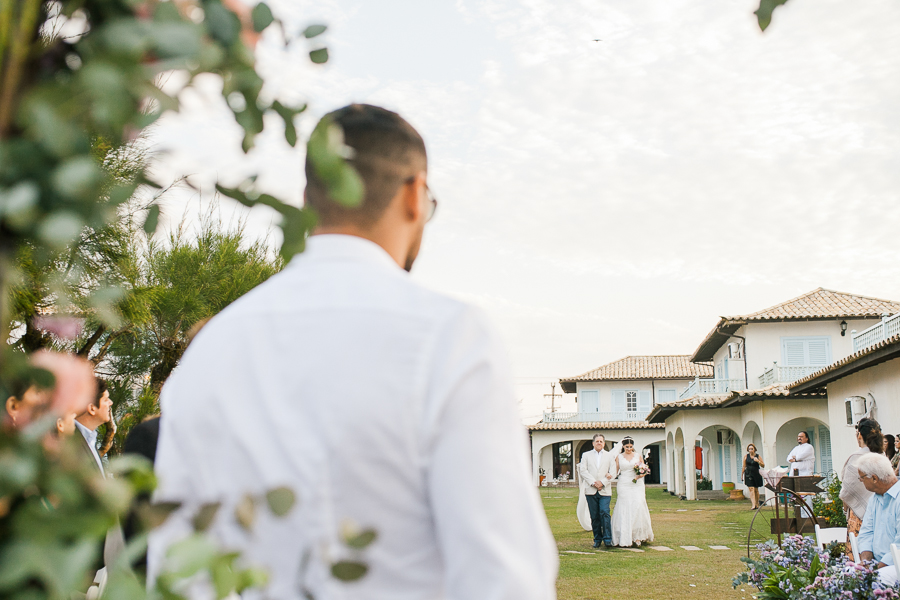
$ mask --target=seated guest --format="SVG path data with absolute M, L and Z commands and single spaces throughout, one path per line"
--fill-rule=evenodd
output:
M 893 558 L 890 549 L 892 543 L 900 543 L 897 524 L 900 519 L 900 501 L 896 500 L 900 492 L 900 482 L 893 472 L 888 459 L 883 454 L 869 453 L 861 455 L 857 462 L 858 478 L 873 495 L 868 502 L 858 540 L 861 560 L 875 560 L 876 568 L 893 567 L 881 573 L 884 578 L 896 577 Z
M 788 456 L 788 462 L 791 463 L 791 475 L 808 476 L 813 474 L 815 463 L 815 453 L 806 432 L 802 431 L 798 434 L 798 444 L 791 452 Z
M 859 478 L 857 464 L 859 459 L 863 456 L 870 453 L 880 454 L 883 447 L 883 436 L 878 422 L 873 419 L 864 418 L 860 420 L 856 427 L 856 439 L 859 448 L 849 456 L 841 472 L 841 485 L 840 498 L 843 502 L 847 523 L 848 535 L 846 543 L 846 551 L 848 555 L 852 554 L 849 538 L 850 532 L 858 536 L 867 505 L 874 493 L 867 490 Z

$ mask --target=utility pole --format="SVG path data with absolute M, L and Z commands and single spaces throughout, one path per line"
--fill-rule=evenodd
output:
M 549 397 L 551 398 L 551 405 L 550 410 L 552 414 L 556 412 L 555 402 L 555 398 L 558 397 L 562 398 L 564 394 L 558 394 L 560 395 L 555 394 L 555 381 L 551 385 L 551 394 L 544 394 L 544 398 Z

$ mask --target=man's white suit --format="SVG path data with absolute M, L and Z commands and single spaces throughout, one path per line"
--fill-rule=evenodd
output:
M 598 452 L 593 449 L 584 453 L 578 466 L 578 471 L 580 478 L 580 488 L 583 495 L 592 495 L 597 494 L 611 496 L 611 481 L 616 475 L 615 457 L 608 451 L 602 450 L 598 461 Z M 603 483 L 602 489 L 598 490 L 592 485 L 598 480 Z M 612 478 L 606 476 L 611 474 Z

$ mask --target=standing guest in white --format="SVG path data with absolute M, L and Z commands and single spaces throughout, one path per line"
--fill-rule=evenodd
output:
M 618 473 L 616 502 L 612 518 L 612 531 L 613 545 L 626 547 L 652 541 L 654 538 L 649 511 L 645 495 L 644 474 L 637 474 L 634 467 L 644 464 L 643 458 L 635 450 L 633 438 L 627 437 L 622 440 L 622 453 L 615 457 L 615 463 Z
M 810 443 L 806 432 L 801 431 L 798 435 L 798 444 L 789 454 L 787 459 L 791 466 L 790 475 L 808 476 L 813 474 L 815 466 L 815 454 L 814 449 Z
M 558 553 L 532 480 L 526 434 L 520 422 L 504 348 L 483 315 L 471 306 L 418 285 L 407 275 L 417 255 L 425 226 L 437 206 L 428 189 L 426 151 L 421 136 L 397 114 L 370 105 L 351 105 L 326 116 L 343 129 L 348 156 L 366 186 L 360 207 L 345 207 L 332 200 L 307 158 L 305 202 L 318 214 L 318 226 L 302 252 L 285 269 L 216 315 L 196 337 L 163 390 L 159 447 L 155 467 L 161 482 L 156 499 L 186 503 L 152 538 L 149 551 L 150 578 L 161 570 L 167 545 L 191 532 L 190 517 L 203 502 L 224 502 L 210 531 L 222 545 L 242 552 L 245 560 L 270 571 L 269 587 L 259 594 L 243 593 L 244 598 L 380 600 L 554 600 Z M 228 516 L 245 493 L 260 494 L 280 485 L 296 491 L 299 505 L 283 519 L 259 510 L 250 534 Z M 378 538 L 361 556 L 370 569 L 362 579 L 349 584 L 333 579 L 330 564 L 354 554 L 341 540 L 348 524 L 377 530 Z
M 604 449 L 605 439 L 602 434 L 598 433 L 593 436 L 592 443 L 593 449 L 584 453 L 578 465 L 581 493 L 588 507 L 593 535 L 593 548 L 599 548 L 603 542 L 609 547 L 613 545 L 610 513 L 609 509 L 611 500 L 611 482 L 615 475 L 615 464 L 614 459 L 610 453 Z

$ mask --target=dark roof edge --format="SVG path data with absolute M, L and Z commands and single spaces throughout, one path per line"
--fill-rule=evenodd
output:
M 707 335 L 688 360 L 693 363 L 698 363 L 711 361 L 714 357 L 715 353 L 731 336 L 720 333 L 719 329 L 730 328 L 730 333 L 734 333 L 741 325 L 746 324 L 742 321 L 733 321 L 725 317 L 721 317 L 716 325 Z

